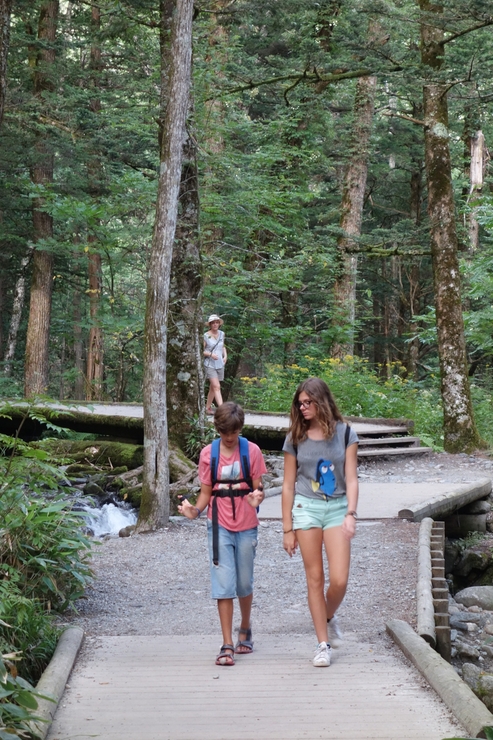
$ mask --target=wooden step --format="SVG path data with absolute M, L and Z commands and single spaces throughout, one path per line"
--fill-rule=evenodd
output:
M 380 456 L 382 457 L 394 455 L 419 455 L 434 451 L 433 448 L 427 447 L 423 447 L 413 446 L 415 447 L 401 448 L 394 448 L 364 449 L 358 450 L 358 457 L 375 457 Z
M 359 447 L 376 446 L 406 446 L 411 447 L 420 446 L 420 437 L 406 436 L 404 437 L 389 437 L 379 438 L 363 437 L 359 439 Z

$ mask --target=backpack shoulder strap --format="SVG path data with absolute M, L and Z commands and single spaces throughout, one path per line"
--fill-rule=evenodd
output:
M 349 440 L 350 432 L 350 428 L 349 424 L 346 424 L 345 437 L 345 448 L 347 448 Z
M 250 473 L 250 469 L 249 446 L 248 441 L 245 437 L 239 436 L 239 446 L 241 466 L 242 468 L 243 477 L 248 483 L 251 489 L 252 487 L 252 481 Z
M 211 445 L 211 456 L 210 460 L 211 476 L 211 483 L 213 489 L 217 481 L 217 475 L 218 465 L 220 450 L 220 439 L 214 439 Z

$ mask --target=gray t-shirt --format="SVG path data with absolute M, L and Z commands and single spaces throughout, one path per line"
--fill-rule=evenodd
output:
M 299 443 L 296 451 L 292 443 L 290 434 L 286 437 L 283 447 L 283 451 L 293 455 L 297 458 L 298 467 L 295 488 L 295 493 L 314 499 L 327 499 L 327 497 L 340 497 L 346 494 L 345 468 L 345 435 L 347 426 L 345 422 L 337 422 L 335 433 L 331 439 L 319 440 L 306 439 Z M 357 434 L 350 428 L 348 446 L 358 442 Z

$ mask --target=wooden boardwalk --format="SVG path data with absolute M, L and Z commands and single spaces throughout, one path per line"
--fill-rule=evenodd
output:
M 371 645 L 354 633 L 346 633 L 342 646 L 334 651 L 330 668 L 314 668 L 311 663 L 314 641 L 311 625 L 305 634 L 255 634 L 255 652 L 251 655 L 238 657 L 234 668 L 216 667 L 213 660 L 219 644 L 218 631 L 213 634 L 100 636 L 87 638 L 76 664 L 48 735 L 48 740 L 88 740 L 93 737 L 108 740 L 340 740 L 437 740 L 468 735 L 426 681 L 397 648 L 380 639 Z M 372 501 L 378 501 L 380 518 L 396 517 L 396 505 L 389 487 L 362 482 L 361 511 L 364 519 L 372 512 Z M 278 518 L 280 511 L 279 499 L 273 497 L 262 504 L 261 517 Z M 413 500 L 429 498 L 437 492 L 437 483 L 416 485 Z M 280 606 L 279 627 L 285 618 Z M 372 526 L 371 518 L 359 526 Z M 349 613 L 343 624 L 351 626 Z M 411 487 L 406 487 L 405 497 L 411 494 Z M 364 579 L 364 567 L 358 576 Z
M 254 654 L 238 657 L 234 668 L 216 668 L 211 658 L 217 650 L 217 635 L 101 637 L 87 640 L 55 717 L 47 740 L 88 740 L 94 738 L 109 740 L 303 740 L 434 740 L 466 734 L 414 668 L 392 651 L 377 653 L 371 645 L 360 642 L 355 635 L 347 635 L 343 646 L 333 651 L 333 664 L 327 669 L 315 669 L 308 658 L 314 643 L 311 635 L 277 636 L 256 634 Z

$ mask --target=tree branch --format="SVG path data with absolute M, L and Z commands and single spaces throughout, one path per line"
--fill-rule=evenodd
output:
M 388 117 L 394 117 L 403 119 L 424 127 L 427 129 L 428 125 L 425 121 L 418 119 L 414 118 L 405 114 L 396 113 L 391 111 L 387 112 L 381 110 L 381 114 Z
M 493 25 L 493 15 L 481 23 L 477 25 L 451 35 L 443 40 L 443 45 L 451 42 L 467 34 L 486 27 Z
M 306 70 L 302 73 L 291 74 L 273 77 L 265 80 L 250 81 L 236 87 L 225 90 L 222 94 L 227 95 L 254 89 L 263 86 L 286 82 L 293 80 L 294 84 L 287 89 L 291 89 L 304 80 L 309 83 L 324 83 L 328 84 L 335 83 L 348 79 L 353 79 L 370 76 L 374 74 L 373 70 L 366 68 L 362 68 L 328 75 L 322 75 L 315 69 L 312 73 Z M 395 67 L 390 71 L 394 72 L 401 71 L 403 67 Z M 212 96 L 206 100 L 217 98 L 217 96 Z

